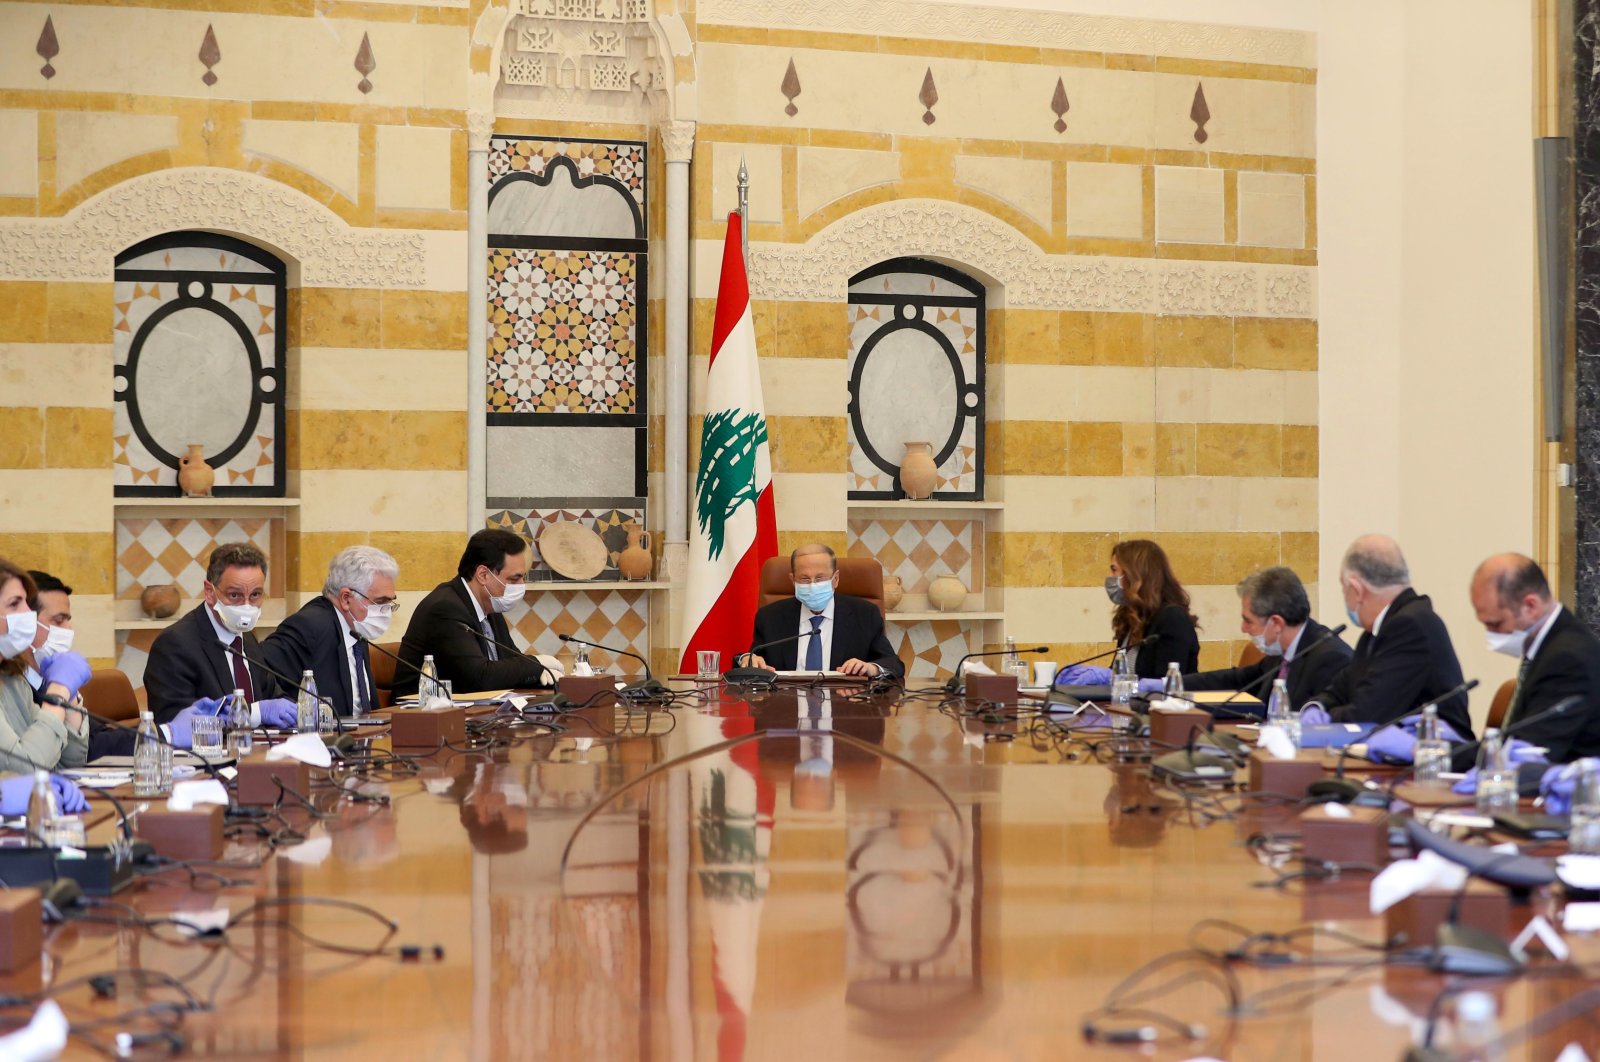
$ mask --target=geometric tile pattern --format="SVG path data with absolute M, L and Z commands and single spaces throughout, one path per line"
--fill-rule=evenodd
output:
M 981 622 L 951 620 L 921 621 L 906 625 L 898 624 L 890 613 L 886 633 L 898 656 L 909 663 L 908 679 L 927 680 L 943 680 L 953 676 L 961 657 L 973 650 L 973 639 L 981 640 Z
M 623 185 L 641 209 L 645 206 L 645 173 L 644 146 L 640 144 L 568 142 L 563 141 L 491 138 L 485 183 L 491 185 L 509 173 L 524 172 L 542 177 L 550 160 L 565 156 L 575 161 L 580 180 L 598 174 L 610 176 Z
M 157 630 L 118 630 L 116 634 L 115 667 L 126 674 L 135 691 L 143 687 L 143 674 L 152 644 L 161 631 Z
M 639 254 L 621 251 L 493 248 L 489 250 L 487 405 L 488 413 L 637 413 L 636 382 Z
M 529 541 L 532 546 L 529 567 L 530 572 L 550 570 L 538 551 L 537 536 L 543 525 L 569 521 L 587 524 L 600 536 L 608 551 L 607 568 L 597 579 L 618 577 L 617 556 L 627 546 L 627 533 L 623 526 L 628 521 L 644 527 L 644 511 L 641 505 L 637 507 L 602 509 L 572 509 L 504 508 L 490 512 L 485 526 L 513 531 Z M 536 588 L 530 583 L 530 594 Z
M 572 652 L 559 638 L 560 634 L 576 635 L 590 641 L 622 647 L 648 659 L 648 591 L 583 590 L 569 591 L 546 589 L 544 584 L 533 584 L 521 603 L 506 615 L 516 645 L 530 647 L 533 652 L 560 656 Z M 607 665 L 613 673 L 631 675 L 644 673 L 639 660 L 599 650 L 591 650 L 591 660 L 596 666 Z
M 116 592 L 118 599 L 137 600 L 147 586 L 177 583 L 184 598 L 180 611 L 187 611 L 202 596 L 206 562 L 216 545 L 233 542 L 250 542 L 262 549 L 269 559 L 268 597 L 283 597 L 281 566 L 274 565 L 274 538 L 282 540 L 281 520 L 267 517 L 220 518 L 119 518 L 116 522 Z
M 874 558 L 882 564 L 886 575 L 899 575 L 906 593 L 925 594 L 931 581 L 941 575 L 953 574 L 972 591 L 981 591 L 983 575 L 983 522 L 972 518 L 912 519 L 885 518 L 881 519 L 852 517 L 847 524 L 847 554 L 851 557 Z

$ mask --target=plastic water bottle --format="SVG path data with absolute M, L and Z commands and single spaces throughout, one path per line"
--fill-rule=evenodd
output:
M 1293 715 L 1290 698 L 1285 679 L 1274 679 L 1267 705 L 1264 727 L 1275 727 L 1281 730 L 1298 749 L 1299 746 L 1298 721 Z
M 1014 636 L 1007 635 L 1005 639 L 1005 655 L 1003 659 L 1003 669 L 1005 673 L 1016 677 L 1020 688 L 1028 685 L 1028 664 L 1017 650 L 1017 644 Z
M 162 761 L 161 744 L 158 737 L 152 711 L 145 711 L 140 713 L 140 722 L 135 736 L 134 757 L 134 796 L 139 797 L 153 797 L 162 795 Z
M 1458 998 L 1455 1005 L 1454 1050 L 1458 1057 L 1477 1059 L 1481 1062 L 1498 1062 L 1505 1057 L 1503 1050 L 1496 1045 L 1500 1037 L 1496 999 L 1486 991 L 1465 992 Z
M 425 655 L 419 671 L 418 696 L 418 707 L 426 707 L 437 694 L 437 669 L 432 655 Z
M 572 675 L 577 676 L 591 676 L 595 673 L 589 658 L 589 651 L 587 646 L 577 643 L 572 643 L 574 646 Z
M 27 809 L 27 833 L 30 846 L 56 847 L 57 822 L 60 812 L 49 778 L 49 772 L 37 769 L 34 774 L 34 782 Z
M 1163 683 L 1163 692 L 1167 697 L 1183 698 L 1184 688 L 1181 670 L 1177 661 L 1171 661 L 1169 665 Z
M 1477 767 L 1476 807 L 1479 814 L 1491 817 L 1516 811 L 1518 799 L 1517 772 L 1507 762 L 1500 730 L 1489 727 L 1480 746 Z
M 319 715 L 316 684 L 313 671 L 308 669 L 303 672 L 297 702 L 296 729 L 300 732 L 317 732 L 319 723 Z
M 242 695 L 235 699 L 231 707 L 230 714 L 225 720 L 229 750 L 235 758 L 242 758 L 250 754 L 253 747 L 253 723 L 250 705 Z
M 1420 785 L 1436 786 L 1443 783 L 1443 774 L 1449 770 L 1451 754 L 1450 743 L 1441 737 L 1436 705 L 1430 704 L 1426 705 L 1419 721 L 1414 748 L 1414 777 Z
M 1574 779 L 1570 809 L 1569 850 L 1574 853 L 1600 856 L 1600 772 L 1591 760 L 1581 760 L 1575 765 L 1576 775 Z
M 1129 707 L 1137 683 L 1131 672 L 1126 650 L 1120 648 L 1113 659 L 1111 689 L 1113 703 L 1124 708 Z

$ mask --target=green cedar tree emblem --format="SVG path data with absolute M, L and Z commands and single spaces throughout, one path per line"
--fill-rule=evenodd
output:
M 758 495 L 754 482 L 757 449 L 769 439 L 764 416 L 728 409 L 706 416 L 702 433 L 702 449 L 697 478 L 697 516 L 699 527 L 709 538 L 711 559 L 719 558 L 725 545 L 725 526 L 742 504 L 756 504 Z

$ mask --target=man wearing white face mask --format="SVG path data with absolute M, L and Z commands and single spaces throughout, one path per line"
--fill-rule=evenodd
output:
M 506 618 L 523 600 L 530 550 L 528 542 L 514 532 L 487 528 L 472 535 L 459 561 L 456 578 L 440 584 L 416 607 L 402 642 L 394 684 L 396 697 L 416 693 L 417 670 L 426 654 L 434 657 L 439 679 L 450 681 L 456 694 L 506 689 L 548 687 L 554 682 L 543 663 L 516 650 Z
M 1336 637 L 1326 637 L 1328 629 L 1311 617 L 1310 600 L 1298 575 L 1287 567 L 1269 567 L 1247 577 L 1236 587 L 1241 600 L 1241 630 L 1265 656 L 1256 664 L 1183 676 L 1185 691 L 1249 690 L 1265 704 L 1274 678 L 1284 678 L 1294 708 L 1298 709 L 1319 690 L 1325 688 L 1352 657 L 1351 647 Z M 1141 690 L 1148 693 L 1161 688 L 1161 680 L 1141 680 Z
M 263 655 L 253 632 L 260 619 L 261 605 L 266 595 L 267 560 L 261 550 L 249 543 L 229 543 L 217 546 L 208 557 L 202 602 L 156 637 L 149 654 L 144 677 L 148 703 L 158 723 L 169 723 L 179 712 L 203 698 L 221 698 L 237 688 L 259 709 L 259 722 L 272 726 L 293 726 L 295 718 L 295 704 L 281 695 L 278 682 L 260 664 Z
M 1554 598 L 1542 569 L 1529 557 L 1509 552 L 1488 558 L 1475 570 L 1469 594 L 1478 620 L 1484 624 L 1490 649 L 1519 660 L 1517 685 L 1501 725 L 1502 729 L 1520 719 L 1530 720 L 1558 701 L 1574 694 L 1583 697 L 1582 704 L 1559 715 L 1532 722 L 1518 731 L 1517 737 L 1547 749 L 1548 762 L 1560 764 L 1600 754 L 1600 640 Z
M 308 669 L 314 673 L 318 694 L 328 699 L 339 716 L 346 717 L 378 707 L 374 691 L 368 643 L 383 639 L 395 609 L 398 564 L 389 554 L 370 546 L 348 546 L 331 560 L 322 595 L 307 602 L 298 612 L 288 618 L 262 643 L 267 665 L 285 676 L 299 677 Z

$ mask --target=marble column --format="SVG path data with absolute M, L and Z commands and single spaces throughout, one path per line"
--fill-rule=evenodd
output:
M 487 157 L 494 119 L 491 112 L 469 111 L 467 115 L 468 135 L 468 228 L 467 297 L 468 303 L 467 364 L 467 483 L 466 531 L 470 534 L 486 525 L 486 421 L 485 417 L 487 260 Z
M 664 559 L 667 576 L 675 584 L 687 576 L 689 470 L 687 464 L 689 369 L 689 317 L 691 290 L 689 270 L 689 172 L 696 127 L 693 121 L 672 121 L 662 126 L 662 140 L 666 161 L 666 268 L 665 317 L 666 406 L 664 467 L 666 526 Z
M 1600 0 L 1574 0 L 1573 67 L 1574 121 L 1573 125 L 1575 258 L 1575 402 L 1576 480 L 1575 489 L 1576 547 L 1575 564 L 1576 612 L 1593 629 L 1600 628 L 1600 69 L 1595 65 L 1600 48 Z

